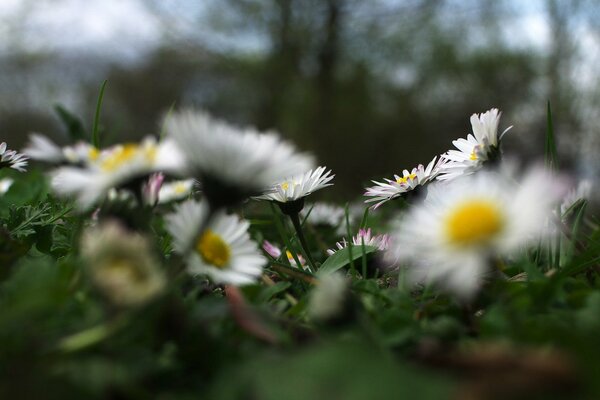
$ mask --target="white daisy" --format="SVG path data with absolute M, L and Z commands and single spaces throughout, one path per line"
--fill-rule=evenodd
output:
M 213 207 L 217 207 L 236 204 L 246 197 L 260 192 L 288 176 L 295 176 L 311 168 L 314 164 L 313 157 L 296 151 L 294 146 L 284 141 L 276 133 L 260 133 L 252 128 L 241 129 L 215 119 L 203 112 L 188 110 L 168 115 L 165 124 L 166 132 L 173 138 L 187 159 L 187 170 L 201 181 L 204 194 Z
M 488 161 L 495 161 L 499 156 L 499 147 L 500 141 L 505 133 L 512 128 L 512 126 L 503 131 L 502 135 L 498 135 L 498 127 L 501 114 L 496 107 L 479 115 L 474 113 L 470 118 L 473 134 L 468 134 L 467 139 L 460 138 L 451 142 L 459 150 L 450 150 L 441 156 L 448 161 L 439 167 L 441 170 L 437 178 L 439 180 L 450 180 L 460 176 L 470 174 L 481 168 L 484 163 Z
M 25 168 L 28 163 L 28 157 L 13 150 L 8 150 L 5 142 L 0 143 L 0 169 L 4 167 L 9 167 L 21 172 L 25 172 Z
M 166 276 L 153 256 L 151 246 L 146 238 L 125 229 L 115 222 L 88 229 L 84 232 L 81 244 L 82 256 L 86 262 L 87 269 L 94 284 L 111 303 L 118 306 L 134 306 L 143 304 L 161 293 L 166 285 Z
M 350 281 L 344 275 L 339 272 L 327 274 L 321 275 L 315 288 L 311 291 L 308 303 L 308 315 L 315 320 L 327 321 L 339 316 L 344 312 L 345 303 L 350 293 Z
M 561 204 L 561 214 L 565 214 L 578 200 L 583 199 L 587 199 L 590 197 L 592 190 L 592 185 L 591 181 L 584 179 L 579 182 L 576 188 L 570 190 L 564 198 Z
M 390 260 L 411 263 L 414 268 L 409 269 L 415 281 L 429 280 L 437 282 L 448 290 L 463 298 L 469 298 L 476 292 L 489 268 L 489 261 L 495 257 L 511 254 L 545 234 L 545 223 L 564 190 L 564 184 L 541 169 L 534 169 L 525 174 L 519 185 L 513 178 L 503 174 L 485 171 L 456 181 L 451 184 L 439 183 L 431 185 L 426 200 L 410 209 L 406 215 L 398 221 L 392 240 L 394 244 L 387 253 Z
M 319 167 L 314 170 L 311 170 L 300 175 L 285 178 L 277 183 L 269 190 L 261 196 L 257 196 L 256 199 L 268 200 L 275 201 L 279 203 L 283 203 L 292 202 L 301 199 L 318 190 L 334 184 L 328 183 L 333 179 L 335 175 L 331 175 L 331 170 L 326 171 L 326 167 Z
M 282 256 L 282 252 L 279 248 L 268 241 L 264 239 L 262 247 L 264 251 L 272 257 L 277 260 Z M 286 250 L 285 253 L 287 259 L 291 266 L 297 267 L 297 263 L 294 258 L 293 254 L 288 250 Z M 304 269 L 308 268 L 304 259 L 301 255 L 297 254 L 298 260 L 303 268 Z
M 14 180 L 10 178 L 2 178 L 4 179 L 0 179 L 0 195 L 4 195 L 10 188 L 14 182 Z
M 86 209 L 105 196 L 109 189 L 126 185 L 137 180 L 142 179 L 154 172 L 161 171 L 176 171 L 180 169 L 182 164 L 182 158 L 176 146 L 170 141 L 165 141 L 158 143 L 152 138 L 147 138 L 139 144 L 130 143 L 111 147 L 103 150 L 84 167 L 67 166 L 56 169 L 52 174 L 52 187 L 59 194 L 69 196 L 76 196 L 81 209 Z
M 100 153 L 98 149 L 89 143 L 83 142 L 79 142 L 72 146 L 66 146 L 61 148 L 45 136 L 35 133 L 30 135 L 29 142 L 23 153 L 35 160 L 58 164 L 63 163 L 78 165 L 85 165 L 97 159 Z
M 421 164 L 409 171 L 404 169 L 402 176 L 394 175 L 394 180 L 384 178 L 385 182 L 371 181 L 377 185 L 366 189 L 365 195 L 373 198 L 365 200 L 365 203 L 376 202 L 371 209 L 375 209 L 388 201 L 397 198 L 422 186 L 431 181 L 437 176 L 444 161 L 435 157 L 426 167 Z
M 333 227 L 338 227 L 344 222 L 345 216 L 345 212 L 344 208 L 334 205 L 320 202 L 312 205 L 308 205 L 301 215 L 304 217 L 310 209 L 310 214 L 308 214 L 307 221 L 311 224 L 316 226 L 323 225 Z
M 227 215 L 222 211 L 218 211 L 212 214 L 206 229 L 198 237 L 198 232 L 207 217 L 209 210 L 208 203 L 189 200 L 178 205 L 174 213 L 166 216 L 167 228 L 173 237 L 175 251 L 186 257 L 188 270 L 191 274 L 205 274 L 218 283 L 239 285 L 253 283 L 262 273 L 266 260 L 259 250 L 256 243 L 252 241 L 248 232 L 249 223 L 233 215 Z
M 363 245 L 376 247 L 379 251 L 384 251 L 388 249 L 390 245 L 390 236 L 386 234 L 373 235 L 371 229 L 371 228 L 366 229 L 360 228 L 358 234 L 352 238 L 352 245 L 359 247 Z M 328 249 L 327 251 L 328 255 L 333 255 L 336 251 L 341 250 L 347 247 L 349 242 L 344 238 L 341 242 L 337 242 L 336 245 L 337 249 Z
M 185 180 L 179 180 L 165 183 L 161 186 L 158 197 L 158 203 L 162 204 L 186 198 L 190 196 L 196 182 L 194 179 L 187 179 Z

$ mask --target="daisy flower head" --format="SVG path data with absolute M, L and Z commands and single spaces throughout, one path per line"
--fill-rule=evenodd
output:
M 119 144 L 103 150 L 84 167 L 66 166 L 56 169 L 52 174 L 52 187 L 59 194 L 66 196 L 75 196 L 81 209 L 85 210 L 104 197 L 111 188 L 125 187 L 133 185 L 141 187 L 143 181 L 154 172 L 162 171 L 167 172 L 178 171 L 181 167 L 182 158 L 174 143 L 169 141 L 158 142 L 154 139 L 149 137 L 139 143 Z
M 20 172 L 25 172 L 25 168 L 28 163 L 28 157 L 13 150 L 9 150 L 5 141 L 0 144 L 0 169 L 4 167 L 8 167 L 16 170 Z
M 228 215 L 222 210 L 212 213 L 206 228 L 198 236 L 198 232 L 209 214 L 209 206 L 205 201 L 199 202 L 188 200 L 178 205 L 173 213 L 166 216 L 167 228 L 173 238 L 175 251 L 186 258 L 189 273 L 206 275 L 217 283 L 239 285 L 254 283 L 262 273 L 263 267 L 266 263 L 266 259 L 261 253 L 256 243 L 252 241 L 248 232 L 249 223 L 233 215 Z
M 4 195 L 10 188 L 14 182 L 14 180 L 10 178 L 2 178 L 4 179 L 0 179 L 0 195 Z
M 82 256 L 85 261 L 91 280 L 104 297 L 116 306 L 137 306 L 145 303 L 161 293 L 166 285 L 166 277 L 152 253 L 151 245 L 145 237 L 127 230 L 117 223 L 111 222 L 88 229 L 84 232 L 81 245 Z
M 302 212 L 302 215 L 308 214 L 306 217 L 309 223 L 316 226 L 324 226 L 337 227 L 341 225 L 345 217 L 345 209 L 336 205 L 318 202 L 307 206 L 305 211 Z
M 402 176 L 394 175 L 394 180 L 384 178 L 385 182 L 372 181 L 376 185 L 366 189 L 364 195 L 372 198 L 365 200 L 365 203 L 375 202 L 371 209 L 375 209 L 386 202 L 415 191 L 434 179 L 440 171 L 440 166 L 444 162 L 442 158 L 433 157 L 435 158 L 425 167 L 421 164 L 414 168 L 409 172 L 407 169 L 403 170 Z
M 365 229 L 361 228 L 357 234 L 352 239 L 352 245 L 360 247 L 361 245 L 376 247 L 379 251 L 384 251 L 388 249 L 390 245 L 390 236 L 387 234 L 383 234 L 373 235 L 371 228 Z M 348 243 L 346 239 L 344 239 L 340 242 L 336 242 L 336 249 L 328 249 L 327 251 L 328 255 L 332 255 L 339 250 L 341 250 L 348 247 Z
M 464 299 L 470 299 L 477 291 L 490 268 L 490 260 L 515 253 L 528 244 L 549 234 L 546 222 L 565 189 L 561 181 L 540 168 L 534 168 L 526 173 L 518 182 L 511 177 L 495 171 L 486 171 L 458 180 L 451 185 L 441 182 L 431 185 L 427 199 L 411 208 L 399 221 L 392 236 L 393 244 L 387 252 L 388 261 L 410 264 L 409 274 L 416 283 L 426 280 L 438 283 L 448 291 Z
M 81 141 L 71 146 L 60 147 L 45 136 L 35 133 L 30 135 L 28 144 L 23 153 L 35 160 L 56 164 L 67 164 L 84 166 L 93 161 L 99 156 L 100 152 L 96 147 L 86 142 Z
M 184 199 L 188 197 L 192 194 L 196 181 L 193 179 L 187 179 L 183 180 L 178 180 L 165 183 L 161 186 L 158 196 L 158 203 L 161 204 L 169 203 L 175 201 Z
M 271 243 L 264 239 L 262 246 L 263 250 L 272 257 L 277 260 L 282 256 L 282 252 L 280 248 Z M 289 250 L 285 250 L 285 255 L 287 259 L 291 266 L 297 267 L 298 265 L 293 255 Z M 297 254 L 298 260 L 303 269 L 307 269 L 308 267 L 303 257 L 299 254 Z
M 576 188 L 571 189 L 566 195 L 563 199 L 561 205 L 561 214 L 564 214 L 570 211 L 573 206 L 581 199 L 588 199 L 592 192 L 592 184 L 590 180 L 584 179 L 579 182 Z
M 278 182 L 274 185 L 261 196 L 256 197 L 256 199 L 273 201 L 279 204 L 284 211 L 285 207 L 284 204 L 289 203 L 294 208 L 294 204 L 300 207 L 294 212 L 299 212 L 303 207 L 304 198 L 312 193 L 325 187 L 333 185 L 331 182 L 335 175 L 331 175 L 331 170 L 327 171 L 325 167 L 321 166 L 313 170 L 310 170 L 302 174 L 286 178 Z
M 462 138 L 453 141 L 452 143 L 459 150 L 450 150 L 441 156 L 447 161 L 439 167 L 441 170 L 437 179 L 440 180 L 451 180 L 461 176 L 470 174 L 480 169 L 484 163 L 498 161 L 500 154 L 500 142 L 503 136 L 512 126 L 503 131 L 502 134 L 498 135 L 498 127 L 501 114 L 498 109 L 494 108 L 480 114 L 473 114 L 470 119 L 472 130 L 472 134 L 468 134 L 466 139 Z
M 295 176 L 313 167 L 314 161 L 312 156 L 298 152 L 293 145 L 283 140 L 273 132 L 261 133 L 252 128 L 238 128 L 216 119 L 201 111 L 185 110 L 168 116 L 165 122 L 166 132 L 177 144 L 186 158 L 187 170 L 201 182 L 204 193 L 212 208 L 218 208 L 236 204 L 248 197 L 258 194 L 273 184 L 289 176 Z

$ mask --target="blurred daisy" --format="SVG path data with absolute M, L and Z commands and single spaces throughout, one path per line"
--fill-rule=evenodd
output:
M 87 209 L 105 196 L 109 189 L 138 183 L 140 187 L 133 190 L 141 190 L 141 182 L 136 182 L 145 179 L 154 172 L 161 171 L 176 171 L 181 168 L 182 158 L 178 150 L 171 141 L 156 142 L 153 138 L 147 138 L 139 144 L 130 143 L 111 147 L 103 150 L 88 165 L 83 168 L 68 166 L 57 168 L 52 174 L 52 187 L 58 194 L 68 196 L 76 196 L 81 209 Z
M 352 245 L 360 247 L 362 245 L 375 247 L 379 250 L 384 251 L 388 249 L 390 245 L 390 236 L 386 234 L 373 235 L 371 229 L 372 228 L 364 229 L 360 228 L 359 233 L 352 238 Z M 343 241 L 336 243 L 336 248 L 327 250 L 328 255 L 332 255 L 336 252 L 345 248 L 348 247 L 348 243 L 346 239 L 341 240 Z
M 583 199 L 587 199 L 590 197 L 592 190 L 592 186 L 591 181 L 583 179 L 579 182 L 576 188 L 570 190 L 564 198 L 561 204 L 561 214 L 564 214 L 570 210 L 579 200 Z
M 91 280 L 101 293 L 112 303 L 117 306 L 136 306 L 145 303 L 160 294 L 166 286 L 166 277 L 152 254 L 151 245 L 146 239 L 138 234 L 128 231 L 118 224 L 113 222 L 89 229 L 84 232 L 81 245 L 82 255 L 85 261 Z
M 198 235 L 201 226 L 207 219 L 209 208 L 207 202 L 197 202 L 189 200 L 178 205 L 174 213 L 166 216 L 167 228 L 173 237 L 175 251 L 186 257 L 188 270 L 192 274 L 202 274 L 207 275 L 214 281 L 218 283 L 239 285 L 253 283 L 262 273 L 266 260 L 259 250 L 256 243 L 251 240 L 248 231 L 249 223 L 233 215 L 227 215 L 222 211 L 215 212 L 210 219 L 205 229 Z
M 315 288 L 310 293 L 308 304 L 308 315 L 313 319 L 322 321 L 326 321 L 334 319 L 344 313 L 347 300 L 350 294 L 350 282 L 345 276 L 338 272 L 327 274 L 321 275 Z
M 21 172 L 25 172 L 25 168 L 28 163 L 28 157 L 13 150 L 7 149 L 7 145 L 4 141 L 0 145 L 0 168 L 8 167 L 16 170 Z
M 331 174 L 331 170 L 326 171 L 326 167 L 319 167 L 314 170 L 309 171 L 297 176 L 285 178 L 277 183 L 263 195 L 256 197 L 256 199 L 269 200 L 281 203 L 293 202 L 297 200 L 302 199 L 312 193 L 325 187 L 333 185 L 330 181 L 335 177 Z
M 317 226 L 323 226 L 338 227 L 344 222 L 345 214 L 344 208 L 335 205 L 324 203 L 316 203 L 306 207 L 306 212 L 303 211 L 302 215 L 308 214 L 307 221 L 311 224 Z
M 440 172 L 437 178 L 439 180 L 450 180 L 460 176 L 470 174 L 481 168 L 484 163 L 496 161 L 500 155 L 500 141 L 505 133 L 512 128 L 512 126 L 503 131 L 501 135 L 498 135 L 498 127 L 501 114 L 496 107 L 479 115 L 474 113 L 470 118 L 473 134 L 468 134 L 466 139 L 461 138 L 453 141 L 452 144 L 459 150 L 450 150 L 441 156 L 448 161 L 440 166 Z
M 392 239 L 394 244 L 387 253 L 390 260 L 410 263 L 414 266 L 410 270 L 414 281 L 430 280 L 438 283 L 458 296 L 468 298 L 474 295 L 481 284 L 484 277 L 490 270 L 490 261 L 499 256 L 509 255 L 549 233 L 544 227 L 563 191 L 564 187 L 559 180 L 541 169 L 533 169 L 523 176 L 519 185 L 513 178 L 503 174 L 487 171 L 455 181 L 451 184 L 439 183 L 430 186 L 427 199 L 422 203 L 411 208 L 405 216 L 399 220 Z
M 394 180 L 384 178 L 385 182 L 372 181 L 376 185 L 366 189 L 365 196 L 373 197 L 364 201 L 366 203 L 375 202 L 371 209 L 375 209 L 386 202 L 399 197 L 407 193 L 415 190 L 433 180 L 439 172 L 442 162 L 441 158 L 434 157 L 434 159 L 425 167 L 421 164 L 409 171 L 404 169 L 402 176 L 394 175 Z
M 282 256 L 282 252 L 280 248 L 265 240 L 264 239 L 262 247 L 264 251 L 276 260 Z M 297 263 L 294 258 L 292 254 L 289 250 L 286 250 L 285 253 L 287 259 L 290 265 L 296 267 Z M 303 269 L 307 269 L 306 262 L 301 255 L 297 254 L 298 260 L 303 268 Z
M 79 142 L 72 146 L 60 147 L 43 135 L 37 134 L 30 134 L 29 142 L 23 153 L 32 159 L 45 162 L 58 164 L 63 163 L 77 165 L 85 165 L 97 159 L 100 153 L 98 149 L 89 143 L 83 142 Z
M 188 197 L 192 194 L 193 189 L 196 182 L 194 179 L 187 179 L 185 180 L 179 180 L 165 183 L 161 186 L 158 197 L 158 203 L 162 204 L 184 199 Z
M 0 195 L 4 195 L 10 188 L 14 182 L 14 180 L 10 178 L 2 178 L 4 179 L 0 179 Z
M 247 197 L 260 193 L 274 183 L 282 180 L 288 176 L 295 176 L 313 167 L 313 158 L 306 154 L 298 153 L 293 145 L 284 141 L 275 133 L 260 133 L 252 128 L 241 129 L 215 119 L 203 112 L 188 110 L 168 115 L 165 124 L 166 131 L 177 144 L 187 159 L 187 168 L 192 175 L 200 180 L 204 194 L 212 207 L 216 208 L 236 204 Z

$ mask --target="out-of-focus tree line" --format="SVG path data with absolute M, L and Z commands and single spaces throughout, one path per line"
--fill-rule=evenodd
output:
M 200 13 L 192 1 L 143 1 L 162 24 L 163 41 L 131 63 L 108 60 L 98 53 L 61 54 L 12 50 L 0 58 L 0 130 L 3 140 L 13 140 L 16 148 L 25 143 L 28 131 L 48 133 L 61 143 L 67 139 L 52 108 L 57 101 L 91 124 L 100 82 L 108 80 L 102 113 L 105 141 L 131 139 L 160 131 L 160 119 L 171 107 L 198 106 L 230 121 L 280 131 L 304 149 L 314 151 L 321 162 L 335 170 L 337 194 L 359 194 L 365 183 L 429 161 L 435 155 L 449 149 L 453 138 L 464 137 L 470 131 L 469 116 L 496 106 L 504 112 L 500 127 L 515 126 L 506 141 L 507 150 L 528 158 L 542 157 L 546 122 L 546 101 L 551 100 L 563 163 L 588 174 L 596 172 L 600 163 L 595 155 L 600 149 L 600 105 L 597 70 L 581 70 L 600 54 L 585 44 L 600 36 L 600 5 L 593 1 L 540 1 L 539 14 L 546 19 L 551 41 L 545 48 L 524 41 L 520 22 L 525 4 L 518 1 L 354 0 L 225 0 L 205 2 Z M 587 170 L 576 161 L 585 159 Z

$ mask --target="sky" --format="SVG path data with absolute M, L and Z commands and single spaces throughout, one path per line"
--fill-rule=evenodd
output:
M 200 14 L 214 2 L 194 2 L 193 8 L 188 1 L 164 0 L 155 9 L 150 8 L 141 0 L 4 0 L 0 3 L 0 31 L 5 39 L 0 44 L 0 51 L 10 50 L 9 46 L 21 46 L 30 51 L 87 52 L 103 52 L 117 59 L 134 57 L 139 53 L 160 44 L 167 28 L 159 16 L 161 6 L 166 14 L 181 18 L 181 26 L 185 31 L 185 24 L 190 18 L 191 8 L 197 9 Z M 550 35 L 541 4 L 541 0 L 533 0 L 526 2 L 515 2 L 522 11 L 522 16 L 506 25 L 507 41 L 515 46 L 533 46 L 543 49 L 549 45 Z M 207 28 L 199 32 L 207 38 L 206 42 L 217 42 L 222 48 L 237 47 L 232 41 L 239 41 L 240 37 L 235 37 L 228 42 L 228 38 L 216 35 Z M 255 39 L 244 38 L 243 47 L 250 47 L 254 50 L 259 50 L 262 44 Z M 204 29 L 195 25 L 195 29 Z

